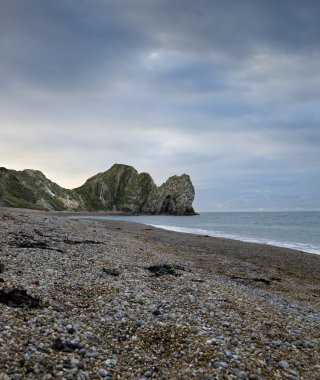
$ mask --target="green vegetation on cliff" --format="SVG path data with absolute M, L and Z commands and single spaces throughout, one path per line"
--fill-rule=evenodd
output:
M 82 196 L 87 210 L 108 210 L 130 212 L 139 213 L 146 201 L 151 191 L 155 185 L 150 175 L 146 173 L 139 174 L 133 167 L 120 164 L 115 164 L 107 171 L 96 175 L 88 179 L 85 184 L 73 190 Z
M 73 190 L 67 190 L 47 179 L 41 171 L 27 169 L 22 171 L 11 170 L 4 168 L 0 168 L 0 206 L 17 207 L 45 210 L 70 210 L 79 211 L 83 210 L 94 211 L 111 211 L 135 213 L 168 214 L 175 214 L 179 215 L 194 214 L 192 204 L 194 197 L 194 189 L 189 176 L 185 175 L 172 177 L 158 188 L 148 173 L 139 173 L 131 166 L 120 164 L 114 164 L 111 168 L 90 178 L 81 186 Z
M 59 186 L 48 179 L 39 171 L 27 169 L 22 171 L 9 170 L 5 168 L 0 168 L 0 205 L 11 207 L 47 210 L 64 210 L 70 208 L 76 210 L 82 207 L 82 200 L 76 193 L 71 190 L 64 189 Z

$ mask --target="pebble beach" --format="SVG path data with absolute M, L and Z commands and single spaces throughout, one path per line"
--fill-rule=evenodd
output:
M 288 249 L 219 238 L 166 231 L 137 223 L 78 219 L 62 213 L 2 208 L 0 214 L 0 380 L 31 379 L 79 379 L 203 379 L 247 379 L 251 380 L 274 379 L 320 379 L 320 256 Z

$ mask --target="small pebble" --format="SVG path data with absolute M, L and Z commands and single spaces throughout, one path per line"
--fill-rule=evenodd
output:
M 113 358 L 111 359 L 107 359 L 105 362 L 106 367 L 110 367 L 116 365 L 117 363 L 117 359 Z
M 283 361 L 279 361 L 279 363 L 278 363 L 281 368 L 285 369 L 289 368 L 289 363 L 287 361 L 281 360 Z
M 105 378 L 105 377 L 109 376 L 109 372 L 106 370 L 102 368 L 101 367 L 98 371 L 98 373 L 101 377 Z
M 233 357 L 233 356 L 232 352 L 228 350 L 224 350 L 224 352 L 225 356 L 229 359 L 232 359 Z
M 260 380 L 260 379 L 259 375 L 255 374 L 250 374 L 249 376 L 249 380 Z
M 217 361 L 219 362 L 215 362 L 215 365 L 218 367 L 227 369 L 228 368 L 228 364 L 222 361 Z

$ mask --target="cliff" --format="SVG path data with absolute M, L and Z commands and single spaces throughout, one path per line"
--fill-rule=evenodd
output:
M 4 206 L 48 210 L 95 211 L 116 211 L 134 213 L 155 214 L 190 215 L 195 214 L 192 205 L 195 193 L 189 176 L 185 174 L 171 177 L 158 188 L 148 173 L 138 173 L 133 167 L 116 163 L 108 170 L 91 177 L 81 186 L 72 190 L 65 189 L 51 181 L 40 171 L 27 169 L 22 171 L 18 171 L 0 168 L 0 205 Z
M 181 176 L 172 176 L 163 184 L 159 188 L 155 187 L 153 188 L 143 209 L 143 213 L 160 214 L 183 215 L 191 215 L 195 214 L 192 204 L 195 196 L 195 191 L 189 176 L 185 174 Z
M 0 170 L 0 206 L 47 210 L 79 210 L 84 208 L 84 203 L 79 195 L 74 191 L 65 189 L 51 181 L 41 172 L 36 170 L 27 169 L 20 171 L 11 170 L 1 167 Z
M 115 164 L 107 171 L 96 175 L 88 179 L 85 184 L 80 187 L 73 190 L 80 195 L 84 201 L 86 210 L 107 210 L 128 212 L 135 213 L 141 213 L 144 206 L 152 190 L 156 187 L 150 175 L 146 173 L 139 174 L 133 167 L 120 164 Z

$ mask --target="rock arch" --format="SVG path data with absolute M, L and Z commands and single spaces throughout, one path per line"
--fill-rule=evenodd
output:
M 167 214 L 174 214 L 176 210 L 176 202 L 174 198 L 169 194 L 170 195 L 167 195 L 163 201 L 160 209 L 160 213 Z

